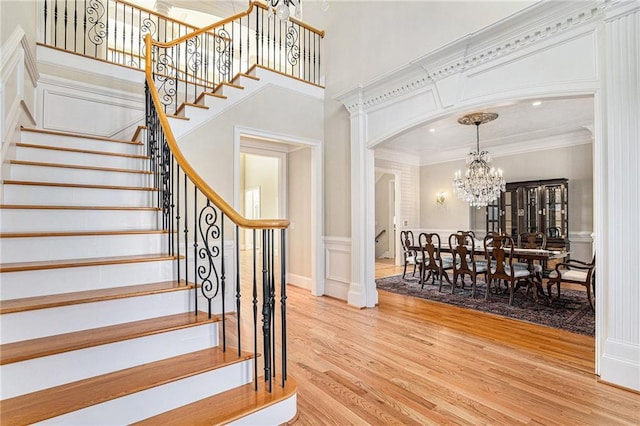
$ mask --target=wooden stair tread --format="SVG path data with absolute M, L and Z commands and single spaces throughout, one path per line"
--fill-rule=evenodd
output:
M 5 180 L 3 183 L 7 185 L 41 186 L 55 187 L 74 188 L 99 189 L 118 190 L 127 190 L 150 191 L 157 191 L 157 188 L 149 187 L 120 186 L 107 185 L 85 184 L 62 183 L 54 182 L 43 182 L 25 181 Z
M 245 353 L 238 357 L 237 350 L 228 349 L 225 353 L 220 347 L 214 347 L 163 360 L 110 373 L 12 398 L 3 400 L 0 411 L 3 426 L 32 424 L 77 410 L 148 389 L 157 386 L 217 369 L 229 365 L 251 359 L 253 355 Z
M 165 254 L 149 254 L 145 255 L 139 255 L 119 256 L 95 258 L 54 260 L 44 261 L 24 262 L 8 263 L 0 264 L 0 272 L 14 272 L 34 270 L 55 269 L 75 267 L 96 266 L 131 263 L 171 260 L 176 259 L 176 256 Z
M 24 128 L 24 127 L 20 130 L 24 132 L 40 133 L 45 134 L 62 136 L 69 137 L 74 137 L 82 139 L 87 139 L 105 141 L 109 142 L 122 143 L 132 145 L 143 145 L 142 142 L 125 140 L 113 138 L 91 135 L 80 134 L 71 132 L 56 131 L 50 130 L 39 129 L 31 128 Z
M 40 232 L 30 233 L 18 232 L 0 233 L 0 238 L 20 238 L 43 237 L 53 237 L 96 236 L 123 235 L 137 235 L 160 234 L 168 234 L 168 231 L 164 230 L 109 230 L 105 231 L 79 231 L 57 232 Z
M 88 150 L 73 148 L 43 145 L 23 143 L 16 143 L 16 147 L 40 149 L 78 153 L 121 157 L 141 159 L 147 160 L 148 156 L 143 155 L 131 154 L 125 154 L 112 152 L 102 151 Z
M 297 390 L 297 382 L 289 375 L 284 387 L 281 386 L 281 376 L 276 376 L 273 383 L 272 392 L 268 392 L 261 378 L 258 390 L 256 392 L 253 382 L 169 411 L 132 424 L 137 426 L 150 425 L 183 425 L 187 424 L 191 426 L 220 425 L 229 423 L 293 396 Z
M 197 99 L 196 98 L 196 102 L 200 102 L 205 96 L 210 96 L 222 99 L 227 99 L 227 96 L 210 92 L 201 92 Z
M 0 209 L 18 209 L 41 210 L 113 210 L 136 211 L 160 211 L 160 208 L 156 207 L 147 207 L 125 206 L 82 206 L 60 205 L 6 205 L 0 205 Z
M 116 172 L 125 173 L 142 174 L 146 174 L 150 175 L 153 173 L 151 171 L 143 170 L 127 169 L 117 168 L 99 167 L 79 165 L 66 164 L 58 163 L 51 163 L 35 162 L 16 160 L 12 160 L 9 164 L 15 165 L 38 166 L 43 167 L 47 167 L 64 168 L 71 169 L 90 170 L 95 171 Z
M 188 312 L 165 316 L 85 330 L 38 338 L 17 342 L 7 343 L 0 346 L 0 365 L 4 365 L 51 355 L 147 336 L 169 331 L 220 321 L 220 315 L 213 315 L 210 319 L 204 311 L 196 315 L 192 312 Z
M 70 293 L 65 293 L 6 300 L 0 302 L 0 314 L 6 314 L 41 309 L 110 300 L 178 290 L 192 289 L 193 285 L 185 285 L 185 281 L 167 281 L 161 282 L 151 283 L 92 290 L 81 291 Z
M 186 106 L 188 106 L 203 109 L 207 110 L 210 108 L 207 106 L 195 103 L 187 102 L 183 102 L 178 108 L 176 111 L 176 114 L 178 114 L 183 110 L 184 110 Z

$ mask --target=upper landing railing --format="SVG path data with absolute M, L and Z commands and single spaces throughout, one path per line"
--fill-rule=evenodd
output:
M 42 44 L 81 55 L 138 69 L 144 70 L 144 38 L 148 33 L 157 43 L 179 42 L 170 48 L 159 47 L 156 53 L 159 67 L 164 67 L 162 73 L 172 82 L 163 102 L 169 111 L 183 101 L 193 101 L 193 94 L 213 89 L 222 82 L 229 82 L 239 73 L 246 72 L 252 65 L 259 65 L 319 86 L 321 79 L 321 41 L 325 33 L 294 19 L 284 22 L 277 20 L 262 2 L 253 1 L 246 11 L 200 29 L 122 0 L 43 0 L 39 39 Z

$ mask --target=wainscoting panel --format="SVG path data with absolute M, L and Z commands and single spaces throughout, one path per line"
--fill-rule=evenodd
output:
M 348 238 L 334 237 L 324 237 L 325 255 L 325 295 L 335 297 L 342 300 L 347 300 L 351 277 L 351 259 L 350 250 L 351 240 Z

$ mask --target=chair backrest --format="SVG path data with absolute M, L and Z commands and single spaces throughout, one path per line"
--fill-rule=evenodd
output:
M 547 237 L 544 233 L 540 232 L 525 232 L 518 235 L 517 244 L 518 248 L 535 249 L 545 249 L 547 242 Z
M 421 233 L 418 238 L 419 245 L 421 249 L 424 266 L 427 269 L 437 270 L 440 266 L 441 261 L 440 257 L 441 243 L 441 239 L 437 233 Z
M 402 230 L 400 233 L 400 237 L 403 250 L 406 254 L 410 252 L 411 252 L 410 247 L 414 246 L 414 238 L 413 234 L 411 230 Z
M 458 230 L 457 233 L 460 234 L 467 234 L 471 236 L 473 238 L 475 238 L 475 234 L 474 231 L 469 230 L 469 231 Z
M 469 273 L 475 273 L 475 268 L 474 257 L 476 252 L 474 238 L 472 232 L 457 231 L 458 233 L 450 235 L 448 240 L 450 249 L 453 256 L 453 267 L 456 272 L 460 273 L 464 272 Z
M 487 261 L 490 266 L 488 269 L 488 279 L 505 279 L 510 280 L 514 270 L 512 266 L 513 262 L 514 240 L 510 237 L 505 235 L 491 234 L 484 237 L 484 248 Z M 509 271 L 507 274 L 507 267 Z

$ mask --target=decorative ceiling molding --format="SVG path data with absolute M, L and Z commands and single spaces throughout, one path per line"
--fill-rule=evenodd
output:
M 375 106 L 409 95 L 422 88 L 431 85 L 440 80 L 471 69 L 505 55 L 514 53 L 534 44 L 544 41 L 578 27 L 596 22 L 604 17 L 606 9 L 617 2 L 607 0 L 603 2 L 540 2 L 510 17 L 504 19 L 478 32 L 470 34 L 455 41 L 408 64 L 367 83 L 337 95 L 335 99 L 343 103 L 350 114 L 367 110 Z

